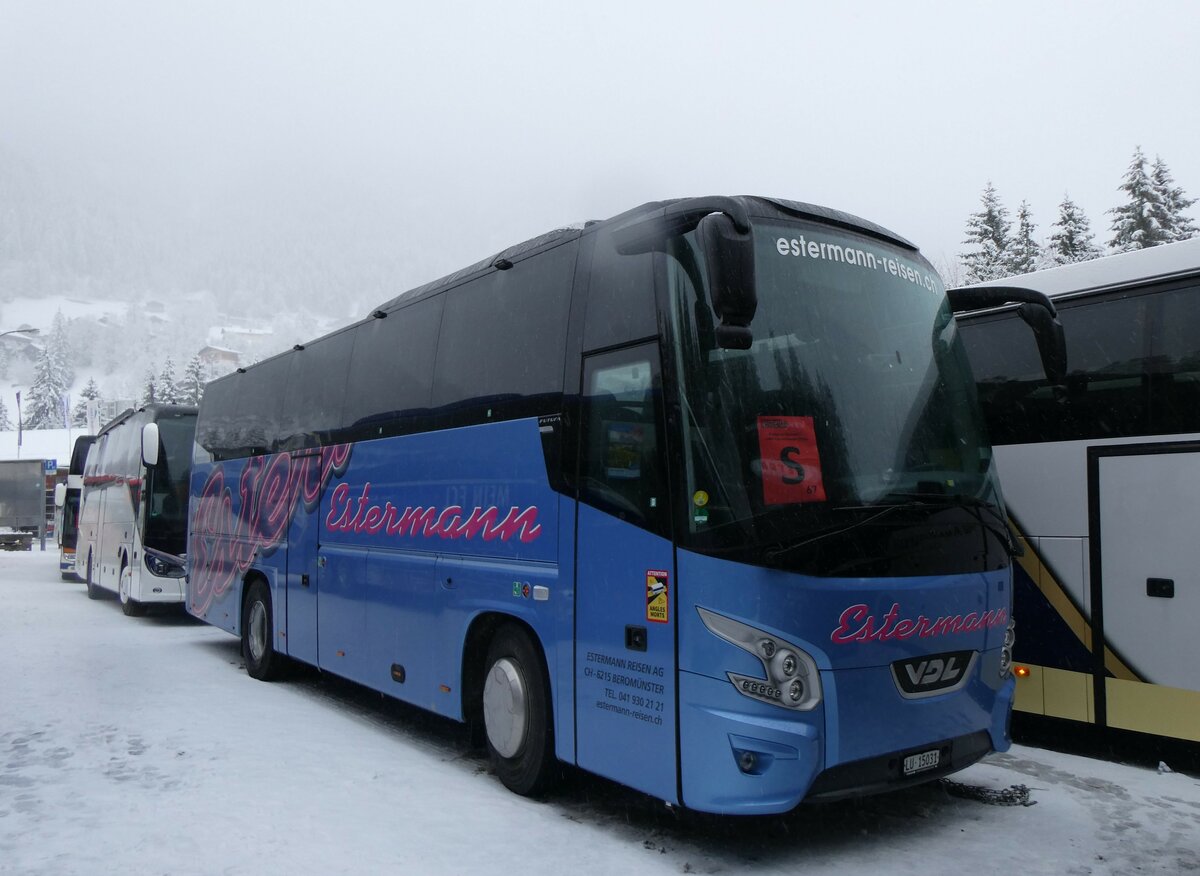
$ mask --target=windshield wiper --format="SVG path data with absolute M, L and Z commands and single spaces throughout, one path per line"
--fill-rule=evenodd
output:
M 874 511 L 874 513 L 846 526 L 835 525 L 818 531 L 802 541 L 777 547 L 764 553 L 767 559 L 772 560 L 818 541 L 833 537 L 877 521 L 896 510 L 941 510 L 948 507 L 957 507 L 972 512 L 981 527 L 996 536 L 1012 558 L 1024 555 L 1024 549 L 1012 536 L 1002 515 L 987 501 L 973 497 L 956 495 L 902 493 L 889 493 L 889 497 L 903 497 L 904 501 L 880 503 L 856 506 L 844 506 L 834 509 L 838 511 Z M 1000 527 L 986 522 L 981 518 L 984 510 L 1001 523 Z
M 1005 546 L 1006 550 L 1011 557 L 1019 557 L 1024 555 L 1024 548 L 1013 536 L 1006 520 L 994 504 L 978 497 L 956 494 L 892 492 L 887 496 L 901 498 L 906 501 L 898 503 L 904 507 L 917 508 L 924 506 L 936 508 L 957 507 L 973 512 L 981 527 L 993 533 Z M 982 517 L 984 511 L 998 523 L 999 527 L 984 522 Z
M 768 560 L 772 560 L 815 542 L 847 532 L 876 521 L 898 509 L 909 507 L 907 503 L 890 503 L 881 505 L 843 506 L 833 509 L 837 511 L 875 511 L 871 515 L 847 525 L 835 525 L 819 530 L 802 541 L 785 545 L 781 545 L 765 552 L 765 556 Z

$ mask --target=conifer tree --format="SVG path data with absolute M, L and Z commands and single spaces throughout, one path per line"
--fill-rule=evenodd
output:
M 74 377 L 73 357 L 67 330 L 69 325 L 61 310 L 56 312 L 52 325 L 50 336 L 50 346 L 54 360 L 54 366 L 58 372 L 59 381 L 64 387 L 68 387 L 73 383 Z
M 1128 198 L 1127 203 L 1107 211 L 1114 216 L 1111 229 L 1114 234 L 1108 245 L 1116 252 L 1123 252 L 1146 248 L 1168 242 L 1172 239 L 1163 224 L 1166 209 L 1161 196 L 1146 170 L 1146 159 L 1139 146 L 1135 152 L 1119 190 L 1125 192 Z
M 172 357 L 168 355 L 164 363 L 155 388 L 158 402 L 168 404 L 178 404 L 180 400 L 180 393 L 174 377 L 174 365 Z
M 1151 172 L 1151 183 L 1155 190 L 1162 205 L 1161 222 L 1171 242 L 1189 239 L 1197 233 L 1197 229 L 1192 219 L 1183 212 L 1196 203 L 1196 199 L 1187 197 L 1182 188 L 1176 187 L 1171 173 L 1160 157 L 1156 156 Z
M 2 399 L 0 399 L 0 431 L 10 431 L 14 429 L 14 426 L 10 419 L 7 407 Z
M 1017 229 L 1011 241 L 1006 255 L 1007 275 L 1011 276 L 1029 273 L 1037 269 L 1041 253 L 1041 248 L 1034 238 L 1034 225 L 1028 202 L 1022 201 L 1017 216 Z
M 982 209 L 970 215 L 967 224 L 967 238 L 962 242 L 974 248 L 960 254 L 966 273 L 965 282 L 972 283 L 1001 278 L 1007 275 L 1007 252 L 1009 245 L 1009 224 L 1006 210 L 1002 205 L 990 180 L 981 196 Z
M 66 424 L 63 407 L 67 387 L 61 382 L 61 373 L 52 350 L 52 343 L 48 341 L 39 355 L 36 367 L 35 378 L 27 396 L 24 421 L 25 428 L 34 429 L 44 429 L 63 428 Z
M 148 368 L 144 379 L 145 383 L 143 391 L 142 404 L 145 405 L 153 404 L 157 401 L 156 384 L 156 379 L 153 368 Z
M 179 384 L 180 403 L 194 406 L 199 404 L 203 394 L 203 389 L 206 382 L 203 365 L 197 353 L 189 360 Z
M 72 414 L 72 425 L 76 427 L 87 427 L 87 412 L 88 402 L 93 401 L 99 403 L 101 395 L 93 377 L 88 379 L 88 383 L 80 392 L 78 400 Z
M 1059 206 L 1058 220 L 1051 226 L 1053 230 L 1045 253 L 1046 261 L 1051 265 L 1062 265 L 1085 261 L 1098 257 L 1102 254 L 1101 248 L 1094 243 L 1094 237 L 1087 215 L 1065 194 L 1064 199 Z

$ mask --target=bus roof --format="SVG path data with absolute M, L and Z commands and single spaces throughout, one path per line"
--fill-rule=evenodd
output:
M 721 202 L 732 202 L 751 216 L 782 219 L 806 218 L 841 227 L 877 238 L 905 249 L 917 250 L 916 246 L 904 238 L 879 225 L 851 214 L 829 208 L 797 201 L 759 196 L 714 196 L 649 202 L 604 220 L 592 220 L 582 224 L 559 228 L 512 246 L 453 273 L 405 292 L 381 305 L 378 309 L 386 311 L 455 285 L 469 277 L 535 250 L 552 246 L 583 234 L 618 226 L 650 216 L 656 212 L 685 208 L 692 204 L 712 203 L 713 212 L 718 212 Z
M 967 288 L 994 286 L 1019 286 L 1042 292 L 1052 297 L 1082 292 L 1091 292 L 1117 288 L 1135 283 L 1165 280 L 1200 272 L 1200 236 L 1187 240 L 1109 256 L 973 285 Z

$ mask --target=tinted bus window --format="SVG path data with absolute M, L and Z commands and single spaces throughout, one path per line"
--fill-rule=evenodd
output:
M 339 436 L 346 393 L 347 377 L 355 336 L 354 330 L 344 330 L 308 344 L 288 357 L 290 365 L 286 387 L 286 397 L 279 417 L 278 450 L 288 450 L 317 446 L 342 440 Z
M 433 406 L 444 409 L 442 426 L 526 416 L 552 411 L 553 407 L 538 397 L 562 392 L 566 328 L 577 243 L 571 242 L 516 263 L 512 268 L 489 274 L 448 291 L 437 353 L 433 394 Z
M 235 411 L 236 437 L 233 441 L 232 454 L 240 457 L 258 455 L 273 452 L 277 438 L 275 425 L 279 409 L 283 399 L 290 362 L 287 355 L 267 361 L 239 376 Z
M 584 335 L 584 350 L 593 350 L 657 334 L 657 323 L 653 274 L 654 254 L 620 255 L 614 250 L 612 234 L 597 235 L 587 293 L 587 305 Z
M 236 439 L 236 410 L 239 380 L 245 375 L 234 374 L 211 383 L 206 387 L 201 415 L 197 425 L 196 442 L 216 460 L 230 458 Z
M 343 418 L 346 428 L 347 440 L 364 440 L 402 434 L 428 428 L 428 414 L 432 389 L 434 360 L 445 295 L 439 295 L 392 312 L 387 317 L 374 319 L 359 325 L 356 330 Z
M 1167 290 L 1157 296 L 1159 308 L 1155 316 L 1150 344 L 1149 370 L 1151 419 L 1155 431 L 1163 433 L 1200 432 L 1200 286 L 1190 285 L 1184 287 Z

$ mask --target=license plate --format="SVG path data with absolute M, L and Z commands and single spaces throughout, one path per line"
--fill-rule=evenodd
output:
M 935 749 L 905 757 L 903 764 L 903 774 L 906 776 L 937 767 L 940 761 L 940 749 Z

